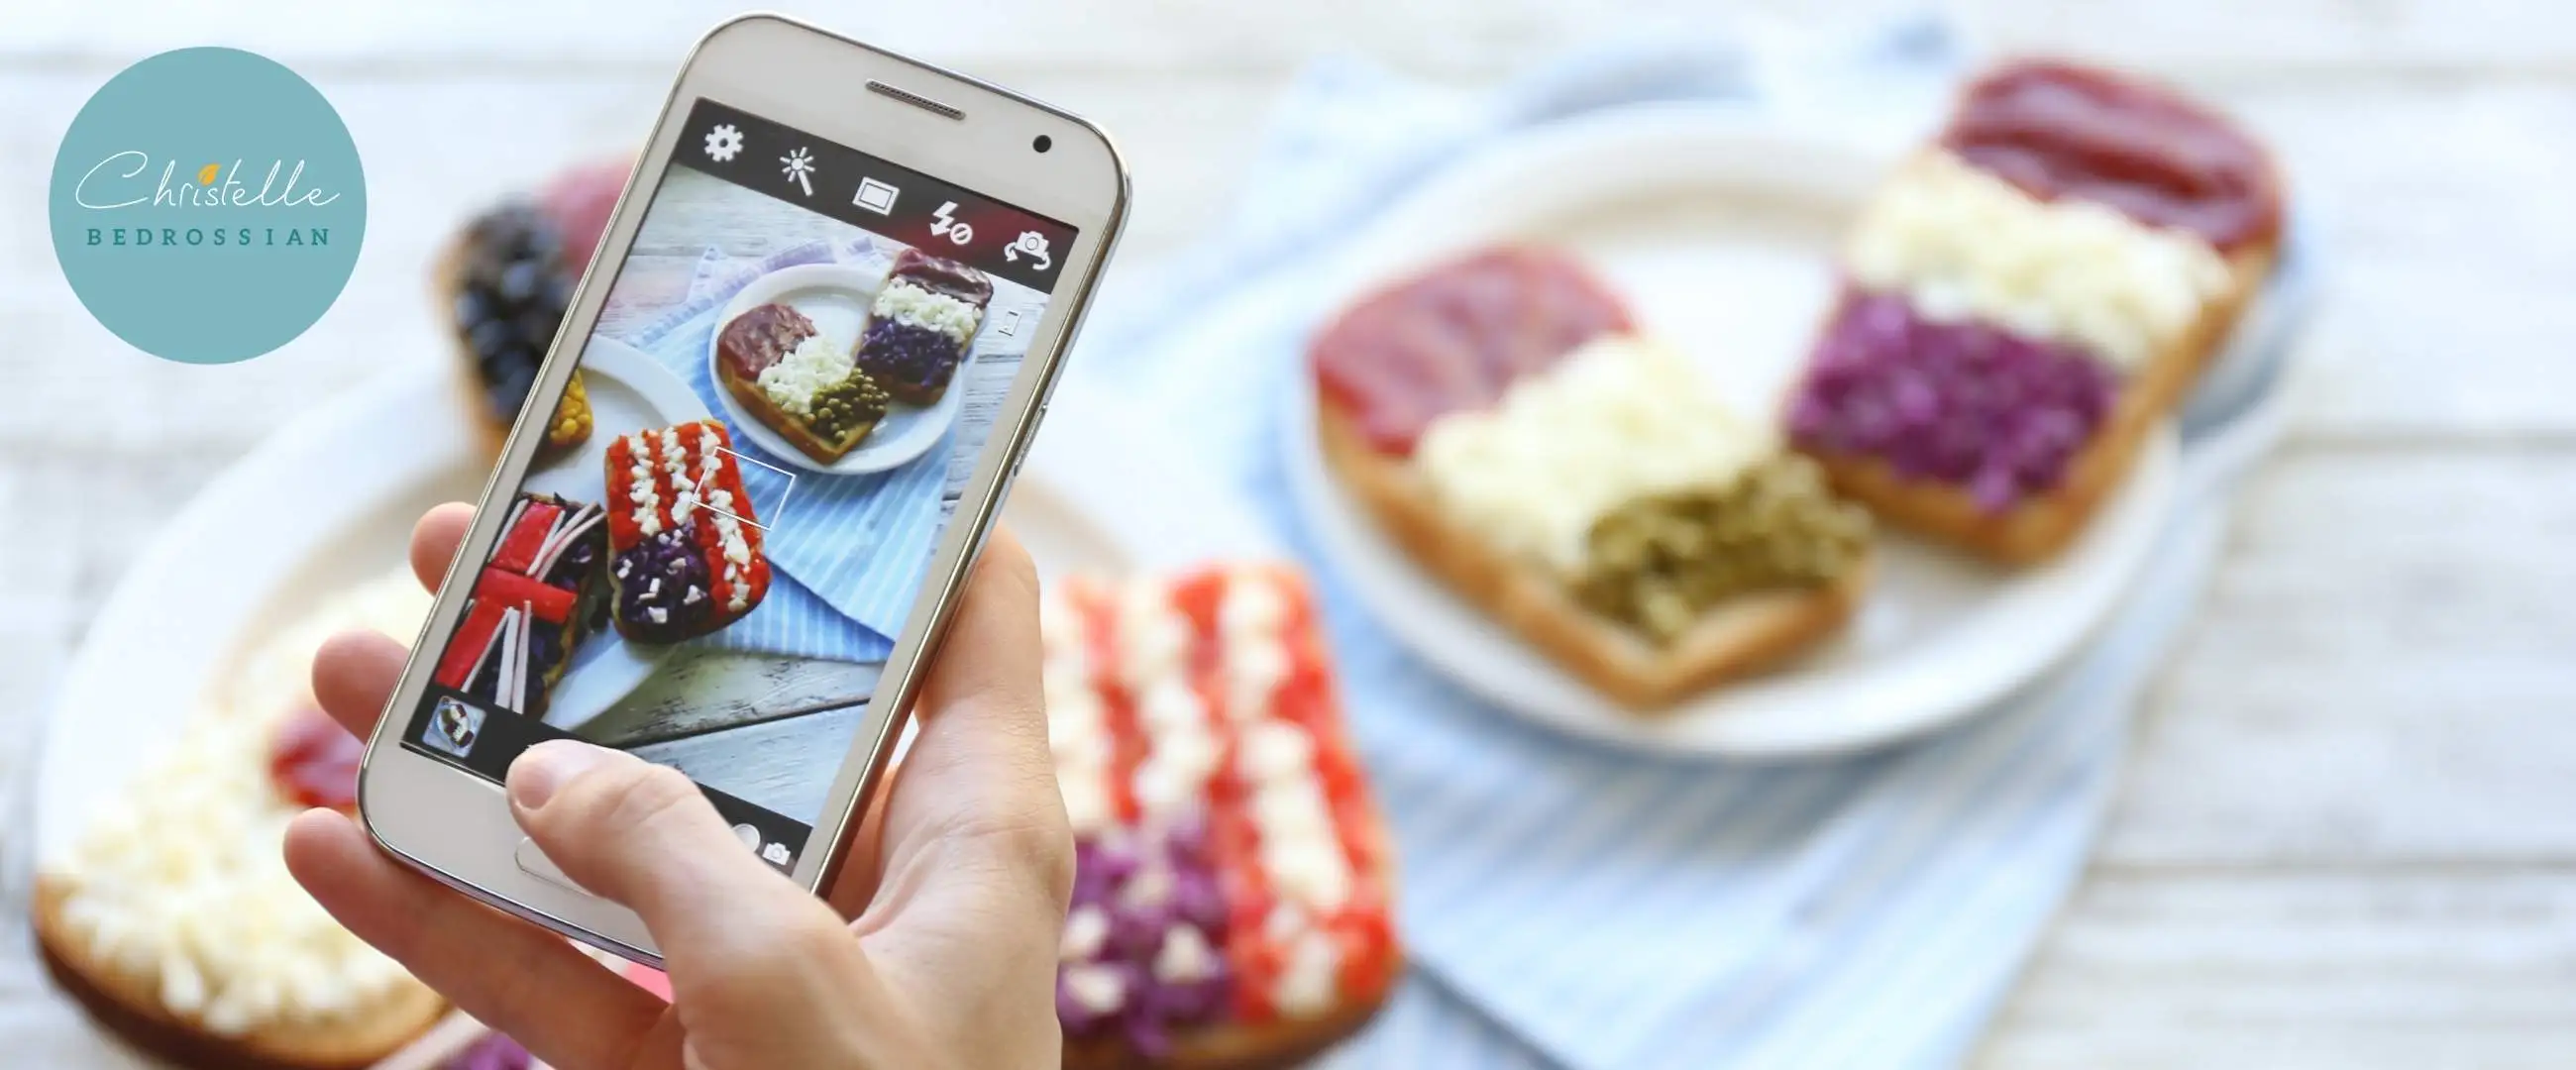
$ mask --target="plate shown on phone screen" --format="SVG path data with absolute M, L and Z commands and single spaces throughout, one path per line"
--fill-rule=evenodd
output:
M 871 305 L 884 282 L 883 274 L 835 264 L 789 266 L 759 277 L 746 286 L 723 308 L 708 346 L 708 374 L 731 427 L 775 461 L 808 471 L 838 474 L 860 474 L 890 470 L 917 458 L 937 442 L 957 417 L 963 391 L 957 388 L 973 359 L 971 350 L 960 364 L 948 390 L 927 408 L 894 401 L 881 421 L 860 444 L 829 465 L 816 461 L 752 415 L 720 384 L 718 344 L 725 326 L 756 306 L 774 303 L 789 305 L 810 319 L 825 337 L 855 348 L 868 325 Z
M 579 502 L 606 502 L 604 460 L 609 442 L 636 429 L 671 426 L 705 418 L 710 413 L 698 395 L 660 362 L 624 343 L 595 333 L 581 353 L 582 374 L 594 421 L 594 431 L 583 443 L 563 451 L 541 450 L 528 467 L 523 484 L 530 491 L 554 494 Z M 638 688 L 655 673 L 672 649 L 665 645 L 590 640 L 577 646 L 564 676 L 549 694 L 545 723 L 571 730 L 587 723 Z

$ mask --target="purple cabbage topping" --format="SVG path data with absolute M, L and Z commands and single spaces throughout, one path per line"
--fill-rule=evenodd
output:
M 709 564 L 696 541 L 694 524 L 683 524 L 643 539 L 616 556 L 610 568 L 616 591 L 614 612 L 621 635 L 645 641 L 674 641 L 701 633 L 716 608 L 710 585 Z
M 548 687 L 556 678 L 555 673 L 565 666 L 571 629 L 539 622 L 529 630 L 528 668 L 532 678 L 531 693 L 525 696 L 527 708 L 519 712 L 543 717 L 549 696 Z M 468 697 L 493 705 L 502 705 L 499 693 L 499 673 L 492 671 L 478 672 L 466 692 Z
M 528 1070 L 536 1063 L 529 1052 L 509 1036 L 495 1032 L 485 1035 L 444 1063 L 441 1070 Z
M 1791 402 L 1788 418 L 1790 436 L 1802 449 L 1883 458 L 1901 477 L 1962 485 L 1987 512 L 2005 512 L 2027 497 L 2052 491 L 2065 479 L 2070 461 L 2088 443 L 2110 413 L 2119 385 L 2113 370 L 2067 346 L 2026 338 L 1980 322 L 1940 323 L 1923 318 L 1901 294 L 1848 294 L 1832 319 Z
M 595 525 L 565 548 L 542 579 L 545 583 L 565 590 L 579 592 L 585 579 L 593 575 L 597 562 L 606 545 L 607 527 L 602 523 Z
M 965 354 L 965 346 L 942 332 L 880 316 L 867 327 L 855 359 L 857 364 L 897 399 L 917 405 L 933 404 L 948 386 Z
M 1225 1011 L 1232 982 L 1222 954 L 1227 913 L 1203 826 L 1193 822 L 1157 833 L 1123 831 L 1077 843 L 1077 869 L 1070 926 L 1091 925 L 1090 940 L 1071 937 L 1058 973 L 1057 1008 L 1067 1035 L 1081 1040 L 1116 1035 L 1149 1060 L 1169 1052 L 1171 1028 L 1211 1021 Z M 1207 949 L 1205 977 L 1166 981 L 1153 968 L 1171 941 L 1193 936 Z M 1114 1005 L 1098 1010 L 1078 993 L 1085 986 L 1115 991 Z M 1192 936 L 1174 936 L 1186 928 Z

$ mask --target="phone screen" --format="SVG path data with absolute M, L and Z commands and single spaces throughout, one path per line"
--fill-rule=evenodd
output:
M 1063 267 L 1075 228 L 711 100 L 697 100 L 563 393 L 529 401 L 554 411 L 516 489 L 492 504 L 507 516 L 470 577 L 471 598 L 451 632 L 433 639 L 432 679 L 403 736 L 404 746 L 497 781 L 520 751 L 547 738 L 577 737 L 677 767 L 701 785 L 747 846 L 784 870 L 801 854 L 897 639 L 905 633 L 935 545 L 954 514 Z

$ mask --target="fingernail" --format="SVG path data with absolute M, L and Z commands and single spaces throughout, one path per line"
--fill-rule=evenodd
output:
M 509 795 L 515 805 L 523 809 L 539 809 L 564 785 L 582 773 L 598 765 L 607 755 L 599 748 L 579 741 L 558 739 L 544 742 L 530 748 L 513 761 L 507 772 L 506 783 Z

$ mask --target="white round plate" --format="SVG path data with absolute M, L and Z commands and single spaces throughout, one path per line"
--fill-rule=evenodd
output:
M 603 505 L 608 501 L 604 468 L 607 445 L 617 437 L 643 429 L 668 427 L 705 418 L 710 414 L 697 393 L 653 357 L 613 339 L 594 335 L 581 356 L 585 389 L 593 414 L 593 433 L 580 445 L 559 455 L 542 453 L 522 482 L 527 489 Z M 607 631 L 590 636 L 575 649 L 571 664 L 549 697 L 545 723 L 569 730 L 586 723 L 646 682 L 671 649 L 668 645 L 626 643 Z
M 447 368 L 392 376 L 285 427 L 213 480 L 151 541 L 104 603 L 67 670 L 50 712 L 36 782 L 38 857 L 55 857 L 74 842 L 102 798 L 123 789 L 137 770 L 152 762 L 235 656 L 310 609 L 316 599 L 402 566 L 413 524 L 432 504 L 475 498 L 490 470 L 475 429 L 458 407 Z M 1268 542 L 1233 509 L 1200 510 L 1226 497 L 1205 480 L 1148 459 L 1179 455 L 1136 421 L 1120 419 L 1114 397 L 1074 401 L 1084 392 L 1067 386 L 1025 464 L 1004 515 L 1049 575 L 1078 571 L 1109 575 L 1267 549 Z M 696 418 L 684 403 L 617 363 L 587 366 L 616 372 L 587 383 L 594 399 L 662 396 L 674 422 Z M 280 523 L 276 502 L 296 501 L 292 523 Z M 1133 487 L 1172 487 L 1136 502 Z M 598 493 L 597 479 L 586 489 L 554 483 L 569 494 Z M 626 646 L 594 636 L 584 649 Z
M 204 694 L 227 683 L 227 670 L 243 651 L 309 612 L 315 600 L 402 567 L 413 523 L 434 503 L 474 498 L 489 473 L 478 432 L 454 399 L 454 385 L 444 368 L 395 375 L 289 424 L 216 478 L 155 536 L 106 599 L 67 669 L 47 718 L 34 785 L 36 858 L 58 858 L 71 849 L 101 805 L 162 756 Z M 1140 459 L 1177 455 L 1104 398 L 1056 406 L 1004 513 L 1049 575 L 1078 571 L 1109 575 L 1259 549 L 1267 544 L 1230 509 L 1224 522 L 1182 522 L 1198 505 L 1224 500 L 1211 486 L 1157 464 L 1146 481 Z M 640 352 L 608 357 L 594 341 L 586 381 L 594 406 L 640 404 L 676 422 L 704 415 L 703 406 L 677 380 L 627 372 Z M 397 1059 L 401 1065 L 426 1066 L 482 1031 L 461 1015 Z M 1176 492 L 1133 507 L 1123 504 L 1122 487 L 1171 486 Z M 548 486 L 576 496 L 568 461 L 547 467 Z M 292 522 L 280 522 L 278 501 L 295 501 Z M 132 1060 L 103 1054 L 100 1065 L 125 1066 Z M 626 646 L 594 639 L 584 649 Z
M 1877 578 L 1854 622 L 1837 638 L 1768 676 L 1719 687 L 1662 713 L 1633 714 L 1604 698 L 1423 572 L 1383 535 L 1326 471 L 1315 442 L 1311 377 L 1298 374 L 1283 426 L 1292 496 L 1321 548 L 1379 619 L 1421 656 L 1494 705 L 1579 736 L 1657 752 L 1752 758 L 1797 758 L 1843 753 L 1913 737 L 1988 709 L 2062 659 L 2108 615 L 2141 569 L 2174 499 L 2176 444 L 2169 428 L 2153 435 L 2135 471 L 2073 545 L 2051 562 L 2011 572 L 1980 564 L 1900 534 L 1880 534 Z M 1501 240 L 1526 240 L 1575 249 L 1631 304 L 1645 329 L 1677 344 L 1750 416 L 1774 418 L 1836 289 L 1829 254 L 1843 225 L 1893 157 L 1889 151 L 1775 127 L 1708 106 L 1647 106 L 1547 127 L 1461 162 L 1382 215 L 1330 279 L 1344 301 L 1452 254 Z
M 1131 406 L 1119 397 L 1069 383 L 1059 387 L 1004 507 L 1003 522 L 1029 547 L 1043 577 L 1078 572 L 1114 577 L 1145 569 L 1169 570 L 1217 560 L 1278 556 L 1275 540 L 1253 522 L 1254 510 L 1211 474 L 1188 462 L 1187 449 L 1150 421 L 1130 418 Z
M 828 466 L 817 462 L 747 412 L 722 384 L 717 367 L 718 345 L 724 327 L 749 309 L 768 303 L 786 303 L 811 319 L 826 337 L 855 348 L 868 324 L 869 310 L 884 277 L 840 265 L 802 265 L 784 268 L 752 281 L 725 306 L 708 350 L 709 374 L 732 425 L 779 461 L 805 470 L 837 474 L 871 473 L 895 468 L 921 455 L 939 440 L 954 420 L 961 403 L 960 385 L 973 358 L 971 348 L 948 388 L 933 405 L 925 408 L 896 402 L 861 444 Z
M 301 617 L 319 599 L 403 566 L 413 523 L 434 503 L 474 497 L 488 473 L 476 430 L 456 401 L 451 368 L 391 377 L 286 426 L 216 478 L 180 511 L 142 552 L 106 600 L 68 668 L 50 714 L 36 788 L 39 857 L 56 857 L 73 842 L 102 799 L 120 791 L 168 745 L 231 660 L 272 631 Z

